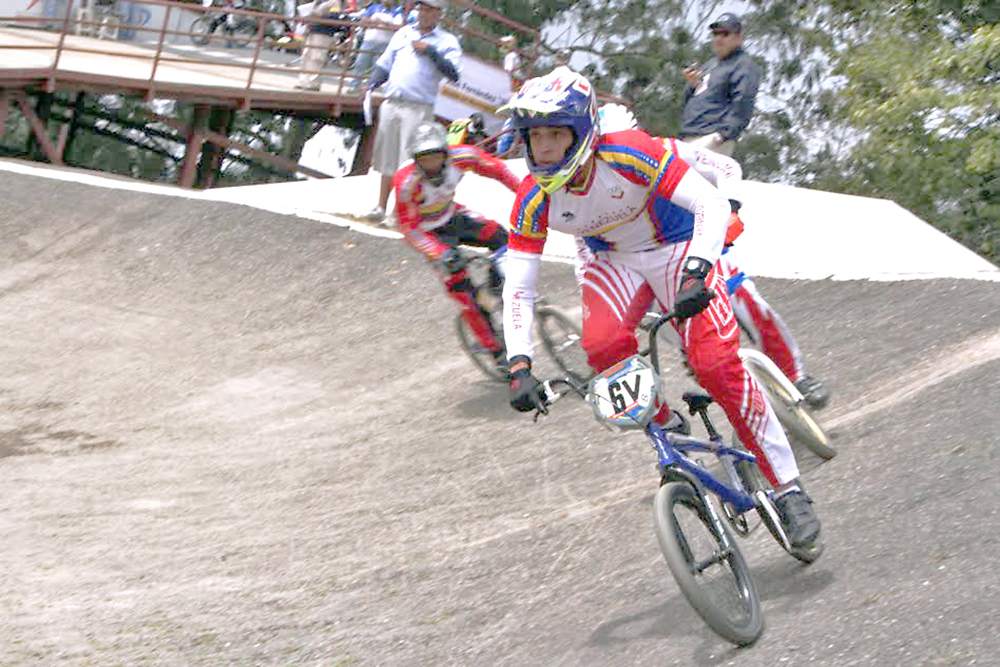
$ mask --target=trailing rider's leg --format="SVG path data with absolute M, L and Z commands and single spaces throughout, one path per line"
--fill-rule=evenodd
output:
M 450 297 L 459 303 L 461 310 L 461 316 L 479 341 L 485 348 L 499 358 L 503 351 L 503 346 L 493 329 L 489 318 L 476 302 L 474 288 L 464 268 L 456 273 L 448 274 L 444 281 Z

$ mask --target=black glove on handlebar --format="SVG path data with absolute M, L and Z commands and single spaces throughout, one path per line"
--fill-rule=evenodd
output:
M 520 412 L 529 412 L 538 408 L 541 404 L 541 383 L 531 374 L 529 357 L 518 355 L 509 360 L 509 365 L 513 366 L 520 362 L 526 362 L 528 366 L 517 370 L 509 375 L 509 395 L 511 407 Z
M 450 248 L 439 256 L 439 261 L 446 271 L 453 274 L 460 272 L 466 267 L 467 262 L 464 256 L 458 250 Z
M 686 319 L 695 316 L 705 309 L 715 295 L 707 286 L 705 280 L 712 266 L 709 262 L 701 258 L 689 257 L 685 262 L 680 286 L 675 299 L 674 312 L 679 319 Z

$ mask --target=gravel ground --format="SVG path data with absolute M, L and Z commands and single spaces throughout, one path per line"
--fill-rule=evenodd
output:
M 0 469 L 4 479 L 0 518 L 0 661 L 1 665 L 706 665 L 905 665 L 933 667 L 997 664 L 1000 597 L 1000 483 L 1000 290 L 996 283 L 944 280 L 891 283 L 759 280 L 758 285 L 796 331 L 810 371 L 829 382 L 835 398 L 822 416 L 841 454 L 825 464 L 804 452 L 800 460 L 824 523 L 826 554 L 810 568 L 793 561 L 761 530 L 741 542 L 761 592 L 767 629 L 755 646 L 736 650 L 707 629 L 678 591 L 657 548 L 650 511 L 656 481 L 653 456 L 639 435 L 614 435 L 597 425 L 581 402 L 566 400 L 537 424 L 507 408 L 505 388 L 485 382 L 460 351 L 453 329 L 454 308 L 424 263 L 403 244 L 239 206 L 128 193 L 5 173 L 1 180 L 0 247 Z M 575 304 L 570 266 L 546 265 L 543 290 L 555 304 Z

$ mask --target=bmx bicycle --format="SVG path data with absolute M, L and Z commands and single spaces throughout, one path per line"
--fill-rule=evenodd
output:
M 580 328 L 571 317 L 559 308 L 546 302 L 545 297 L 537 297 L 535 307 L 535 321 L 542 346 L 560 369 L 564 373 L 578 383 L 585 383 L 591 375 L 580 341 L 581 335 Z M 473 286 L 475 301 L 488 318 L 492 331 L 499 341 L 503 342 L 503 318 L 502 285 L 493 277 L 498 273 L 493 256 L 474 253 L 463 248 L 458 248 L 465 262 L 465 269 Z M 462 317 L 458 315 L 456 321 L 458 337 L 462 347 L 476 366 L 492 381 L 507 382 L 507 369 L 505 365 L 498 365 L 492 353 L 484 347 Z
M 227 45 L 246 47 L 256 36 L 259 25 L 258 19 L 253 16 L 242 14 L 233 14 L 230 9 L 243 9 L 246 3 L 242 0 L 222 0 L 219 12 L 206 13 L 193 21 L 189 29 L 191 39 L 194 44 L 200 46 L 208 45 L 215 32 L 219 30 L 226 35 Z M 202 4 L 206 7 L 211 7 L 216 4 L 216 0 L 204 0 Z
M 739 355 L 745 367 L 762 387 L 781 425 L 791 440 L 804 446 L 823 460 L 829 460 L 838 453 L 800 391 L 770 358 L 756 348 L 741 345 Z M 537 326 L 544 347 L 564 372 L 576 382 L 584 384 L 591 378 L 592 372 L 587 363 L 586 355 L 580 346 L 581 329 L 558 308 L 540 308 L 536 313 Z M 648 333 L 661 315 L 657 312 L 648 312 L 639 324 L 639 329 Z M 661 336 L 674 347 L 681 349 L 680 339 L 672 328 L 667 328 Z M 651 336 L 638 350 L 640 356 L 648 356 Z
M 536 415 L 547 414 L 550 406 L 571 390 L 587 398 L 598 421 L 614 429 L 642 429 L 657 455 L 660 484 L 653 503 L 654 527 L 661 550 L 673 576 L 688 602 L 712 630 L 735 645 L 750 645 L 761 635 L 764 626 L 759 594 L 751 572 L 733 534 L 745 537 L 763 523 L 782 548 L 801 562 L 812 563 L 823 553 L 821 538 L 806 547 L 792 548 L 774 503 L 774 491 L 760 472 L 755 456 L 738 445 L 727 445 L 712 423 L 707 411 L 713 399 L 704 394 L 687 392 L 682 396 L 691 414 L 698 414 L 708 433 L 707 439 L 666 432 L 652 418 L 661 403 L 662 388 L 657 357 L 657 329 L 675 316 L 666 313 L 650 326 L 650 341 L 646 356 L 637 354 L 596 375 L 585 389 L 568 377 L 544 381 Z M 696 456 L 714 457 L 722 472 L 713 472 Z M 754 510 L 761 518 L 753 527 L 747 516 Z

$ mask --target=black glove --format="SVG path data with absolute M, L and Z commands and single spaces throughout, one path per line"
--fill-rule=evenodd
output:
M 683 319 L 693 317 L 705 309 L 715 295 L 706 285 L 705 280 L 712 266 L 708 261 L 695 257 L 690 257 L 685 260 L 680 287 L 675 298 L 674 311 L 678 318 Z
M 453 274 L 460 272 L 465 268 L 467 261 L 457 249 L 453 248 L 449 248 L 439 256 L 439 261 L 446 271 Z
M 522 354 L 512 358 L 509 363 L 511 367 L 520 362 L 526 362 L 528 365 L 509 374 L 509 391 L 510 403 L 513 408 L 521 412 L 529 412 L 541 406 L 541 384 L 530 372 L 530 359 Z

